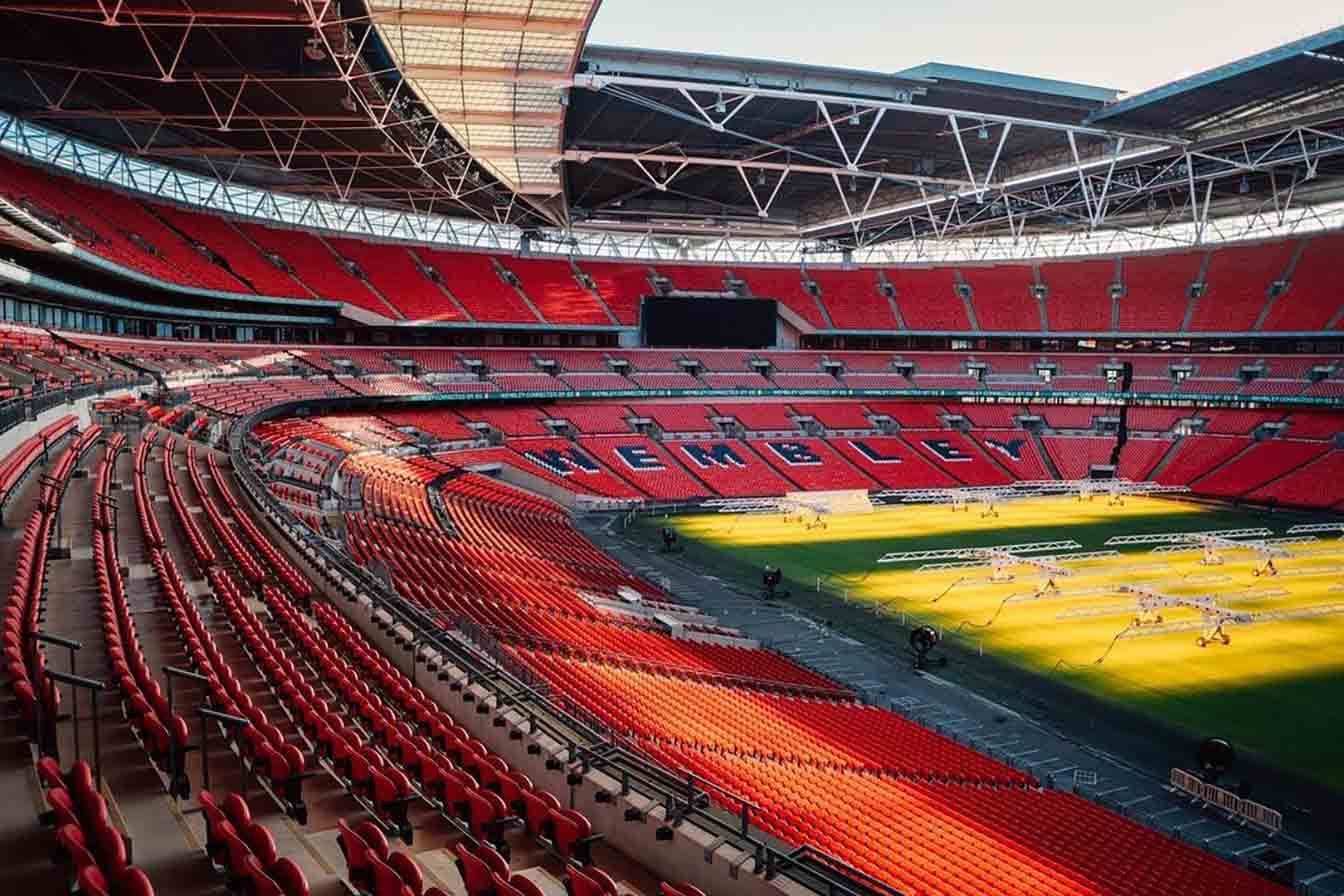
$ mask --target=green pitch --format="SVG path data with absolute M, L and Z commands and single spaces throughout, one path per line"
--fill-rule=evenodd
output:
M 1067 497 L 1002 504 L 997 517 L 983 518 L 978 505 L 959 512 L 945 506 L 903 507 L 825 518 L 825 527 L 810 528 L 777 515 L 697 514 L 670 519 L 684 540 L 743 573 L 770 564 L 784 568 L 792 586 L 862 605 L 878 617 L 906 623 L 917 620 L 939 626 L 959 646 L 992 655 L 1199 734 L 1224 736 L 1272 762 L 1344 791 L 1344 613 L 1226 627 L 1229 645 L 1197 646 L 1198 630 L 1116 639 L 1135 622 L 1134 597 L 1117 591 L 1123 583 L 1143 583 L 1170 595 L 1214 595 L 1227 609 L 1257 613 L 1344 604 L 1344 542 L 1329 534 L 1314 542 L 1291 546 L 1294 557 L 1277 560 L 1278 577 L 1254 576 L 1260 558 L 1248 551 L 1224 551 L 1222 565 L 1203 566 L 1199 551 L 1155 555 L 1149 546 L 1123 548 L 1121 556 L 1069 564 L 1075 574 L 1056 580 L 1060 593 L 1033 599 L 1044 580 L 1032 567 L 1012 567 L 1013 582 L 992 583 L 989 568 L 919 571 L 917 563 L 877 566 L 882 553 L 1074 539 L 1086 550 L 1099 550 L 1111 535 L 1268 527 L 1277 534 L 1306 517 L 1211 508 L 1184 501 L 1130 497 L 1122 507 L 1109 507 L 1104 496 L 1086 502 Z M 1199 621 L 1198 612 L 1180 607 L 1161 610 L 1163 624 Z

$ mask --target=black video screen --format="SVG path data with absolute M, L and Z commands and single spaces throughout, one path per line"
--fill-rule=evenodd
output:
M 643 298 L 641 306 L 641 336 L 644 345 L 651 347 L 766 348 L 774 346 L 776 339 L 777 302 L 772 299 L 681 298 L 648 296 Z

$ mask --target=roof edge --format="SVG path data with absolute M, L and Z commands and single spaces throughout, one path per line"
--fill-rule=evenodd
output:
M 1097 122 L 1132 111 L 1192 90 L 1218 83 L 1223 80 L 1263 68 L 1291 58 L 1297 55 L 1344 41 L 1344 26 L 1338 26 L 1207 70 L 1127 97 L 1089 116 L 1088 123 Z
M 894 73 L 896 77 L 929 80 L 957 81 L 986 86 L 1096 102 L 1113 102 L 1124 92 L 1119 89 L 959 65 L 932 61 Z

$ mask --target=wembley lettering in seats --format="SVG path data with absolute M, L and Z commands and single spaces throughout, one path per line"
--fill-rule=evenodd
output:
M 1024 439 L 999 440 L 991 438 L 984 438 L 986 446 L 1004 455 L 1014 462 L 1022 460 L 1022 448 L 1025 443 Z
M 568 476 L 576 472 L 591 474 L 599 473 L 601 469 L 597 463 L 577 449 L 572 448 L 565 451 L 552 448 L 541 450 L 527 450 L 522 453 L 526 458 L 558 475 Z
M 699 467 L 705 469 L 716 467 L 735 467 L 744 468 L 748 465 L 734 450 L 730 444 L 722 442 L 709 442 L 707 443 L 689 443 L 679 446 L 684 454 Z
M 667 469 L 661 461 L 649 448 L 642 444 L 614 446 L 614 451 L 631 470 L 640 471 L 659 471 Z
M 849 445 L 866 458 L 870 462 L 878 464 L 894 464 L 901 463 L 902 459 L 894 455 L 883 454 L 880 450 L 861 440 L 850 440 Z
M 926 439 L 921 442 L 927 449 L 946 462 L 969 462 L 973 459 L 946 439 Z
M 822 459 L 807 446 L 796 442 L 781 442 L 771 441 L 766 444 L 780 459 L 790 466 L 814 466 L 823 464 Z

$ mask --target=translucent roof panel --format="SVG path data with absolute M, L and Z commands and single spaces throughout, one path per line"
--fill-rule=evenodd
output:
M 437 115 L 447 130 L 480 163 L 512 189 L 534 194 L 560 192 L 559 168 L 553 163 L 561 156 L 564 103 L 568 79 L 576 65 L 597 0 L 370 0 L 369 8 L 382 41 L 423 102 Z

